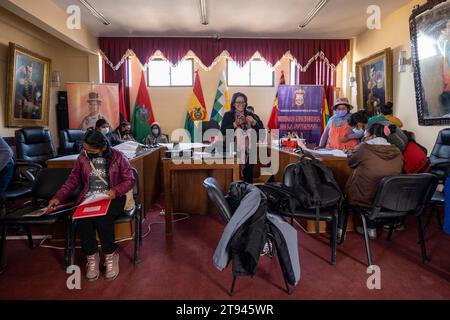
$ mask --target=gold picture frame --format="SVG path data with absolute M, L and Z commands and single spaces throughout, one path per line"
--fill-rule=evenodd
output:
M 385 49 L 357 62 L 356 63 L 356 70 L 358 105 L 358 110 L 366 110 L 372 115 L 376 114 L 379 107 L 389 101 L 392 101 L 393 97 L 392 60 L 393 60 L 391 47 Z
M 7 82 L 6 109 L 5 107 L 6 114 L 5 118 L 7 127 L 20 127 L 35 126 L 48 127 L 49 119 L 49 92 L 50 80 L 51 60 L 41 56 L 18 45 L 10 42 L 9 47 L 8 69 Z

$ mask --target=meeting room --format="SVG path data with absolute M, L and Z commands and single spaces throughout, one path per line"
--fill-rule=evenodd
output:
M 188 304 L 152 305 L 167 314 L 206 317 L 221 311 L 207 303 L 258 300 L 258 304 L 223 311 L 229 315 L 269 314 L 281 319 L 287 314 L 275 301 L 336 300 L 450 300 L 450 0 L 182 0 L 3 0 L 0 9 L 0 300 L 144 300 L 197 301 L 198 310 Z

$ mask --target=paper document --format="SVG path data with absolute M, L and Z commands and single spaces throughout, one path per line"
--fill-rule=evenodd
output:
M 347 158 L 347 154 L 344 151 L 336 149 L 320 149 L 316 150 L 308 149 L 304 143 L 299 139 L 297 142 L 302 149 L 307 152 L 311 153 L 311 154 L 316 156 L 331 157 L 340 157 Z
M 101 193 L 99 194 L 94 194 L 86 198 L 85 199 L 83 202 L 81 202 L 79 206 L 84 206 L 88 204 L 94 203 L 100 201 L 109 199 L 109 197 L 107 194 Z

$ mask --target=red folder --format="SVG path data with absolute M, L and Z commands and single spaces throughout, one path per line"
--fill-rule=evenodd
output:
M 106 199 L 85 205 L 82 205 L 78 206 L 73 215 L 72 218 L 74 220 L 78 219 L 94 217 L 99 216 L 103 216 L 107 214 L 111 201 L 110 199 Z

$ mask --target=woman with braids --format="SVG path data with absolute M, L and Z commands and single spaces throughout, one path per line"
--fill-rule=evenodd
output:
M 108 280 L 113 280 L 119 275 L 119 256 L 116 251 L 117 247 L 115 243 L 114 224 L 115 217 L 123 211 L 126 199 L 125 194 L 134 187 L 134 179 L 131 165 L 125 155 L 111 147 L 105 135 L 96 130 L 87 130 L 83 140 L 83 150 L 78 157 L 70 176 L 49 204 L 49 211 L 53 210 L 55 206 L 67 199 L 77 188 L 81 184 L 83 188 L 78 200 L 78 202 L 91 195 L 101 193 L 107 194 L 111 200 L 108 212 L 105 216 L 79 219 L 78 224 L 82 249 L 87 257 L 87 267 L 86 276 L 89 281 L 96 281 L 100 275 L 99 266 L 100 260 L 96 237 L 96 231 L 99 236 L 102 251 L 105 256 L 106 273 L 104 277 Z

